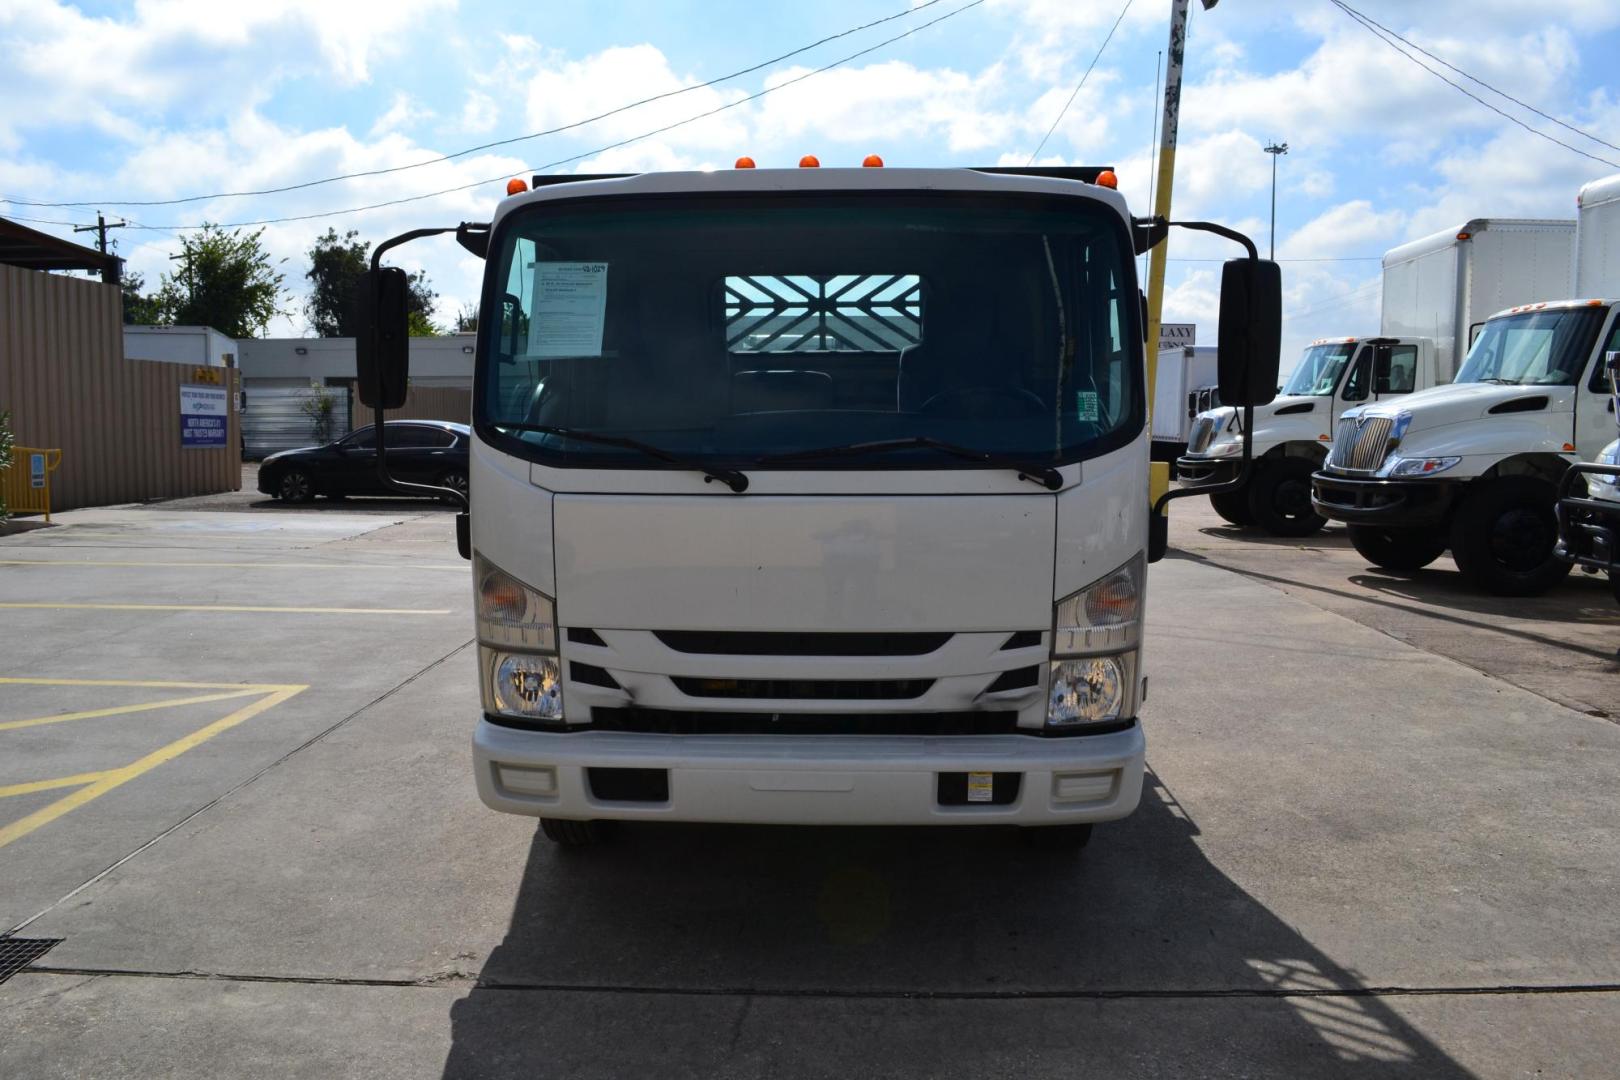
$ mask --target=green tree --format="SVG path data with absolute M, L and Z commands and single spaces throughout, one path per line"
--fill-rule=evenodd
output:
M 354 297 L 359 275 L 369 267 L 369 243 L 359 239 L 359 233 L 351 229 L 341 236 L 329 228 L 308 251 L 309 267 L 306 275 L 312 286 L 305 308 L 305 314 L 311 329 L 320 337 L 355 337 L 354 314 Z M 424 270 L 410 275 L 407 311 L 411 335 L 416 336 L 435 336 L 442 332 L 431 321 L 437 296 Z
M 475 332 L 478 328 L 479 316 L 476 306 L 464 305 L 460 308 L 455 320 L 455 333 L 461 333 Z
M 127 325 L 159 325 L 164 323 L 166 316 L 157 293 L 145 294 L 145 279 L 140 273 L 126 271 L 120 281 L 123 303 L 123 322 Z
M 167 322 L 182 325 L 208 325 L 233 338 L 260 337 L 275 316 L 285 314 L 283 279 L 262 243 L 262 229 L 254 232 L 228 231 L 214 224 L 205 224 L 202 230 L 184 237 L 179 269 L 164 276 L 157 298 Z

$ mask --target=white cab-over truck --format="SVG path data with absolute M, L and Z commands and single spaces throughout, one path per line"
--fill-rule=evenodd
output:
M 457 239 L 487 260 L 476 353 L 470 504 L 457 537 L 473 564 L 480 712 L 469 718 L 478 793 L 495 810 L 539 816 L 553 841 L 591 843 L 610 821 L 1038 826 L 1030 834 L 1074 843 L 1138 805 L 1144 764 L 1142 636 L 1148 561 L 1162 553 L 1163 518 L 1150 509 L 1143 308 L 1132 255 L 1162 237 L 1163 223 L 1136 221 L 1099 170 L 747 169 L 602 178 L 541 177 L 501 203 L 491 225 L 462 225 Z M 1250 255 L 1227 264 L 1223 279 L 1222 395 L 1263 402 L 1275 386 L 1281 288 L 1275 267 Z M 404 396 L 403 270 L 379 266 L 382 252 L 425 230 L 381 244 L 361 287 L 360 395 L 376 410 Z
M 1246 488 L 1210 497 L 1217 513 L 1237 525 L 1256 525 L 1277 536 L 1305 536 L 1326 524 L 1310 502 L 1310 476 L 1322 466 L 1345 410 L 1449 383 L 1479 326 L 1489 314 L 1513 305 L 1570 295 L 1574 221 L 1480 218 L 1389 250 L 1383 258 L 1381 335 L 1369 338 L 1324 338 L 1309 346 L 1278 398 L 1255 412 L 1253 479 Z M 1193 487 L 1227 483 L 1236 475 L 1240 445 L 1237 410 L 1220 409 L 1198 419 L 1189 438 L 1188 454 L 1176 463 L 1181 482 Z

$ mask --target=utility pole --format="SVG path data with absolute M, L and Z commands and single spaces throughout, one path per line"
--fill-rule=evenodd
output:
M 1189 0 L 1172 0 L 1157 174 L 1152 216 L 1168 220 L 1171 214 L 1173 178 L 1189 5 Z M 1148 319 L 1145 342 L 1148 410 L 1151 414 L 1156 384 L 1158 344 L 1161 324 L 1168 243 L 1167 237 L 1152 249 L 1149 263 Z M 1169 487 L 1168 463 L 1156 462 L 1150 465 L 1150 503 Z M 1200 0 L 1205 10 L 1212 9 L 1219 0 Z
M 98 250 L 104 255 L 108 253 L 107 230 L 126 227 L 128 223 L 121 220 L 111 224 L 107 223 L 102 213 L 98 211 L 96 225 L 73 226 L 73 233 L 89 232 L 93 231 L 98 234 Z
M 1289 151 L 1288 143 L 1272 143 L 1264 147 L 1264 151 L 1272 156 L 1272 179 L 1271 202 L 1270 234 L 1271 238 L 1269 259 L 1275 260 L 1276 187 L 1278 158 Z

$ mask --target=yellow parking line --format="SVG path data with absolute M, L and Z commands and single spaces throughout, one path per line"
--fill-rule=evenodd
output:
M 108 771 L 100 778 L 19 820 L 0 828 L 0 849 L 79 807 L 167 762 L 213 737 L 289 699 L 308 687 L 300 685 L 284 687 L 204 727 L 165 746 L 126 766 Z
M 81 786 L 100 780 L 107 775 L 107 771 L 100 771 L 50 779 L 23 783 L 0 787 L 0 798 L 27 794 L 64 787 Z
M 67 610 L 135 611 L 186 611 L 242 613 L 343 614 L 390 615 L 450 615 L 450 609 L 414 609 L 348 608 L 229 605 L 69 603 L 26 602 L 0 602 L 0 609 Z
M 379 569 L 384 570 L 407 569 L 466 570 L 471 564 L 353 563 L 291 562 L 154 561 L 150 560 L 25 559 L 0 559 L 0 566 L 77 566 L 110 567 L 206 568 L 257 569 L 261 568 L 282 569 Z
M 192 689 L 247 690 L 267 692 L 291 688 L 292 684 L 203 683 L 193 682 L 141 680 L 83 679 L 43 677 L 0 677 L 0 685 L 33 685 Z
M 42 717 L 9 721 L 0 721 L 0 732 L 77 720 L 96 718 L 231 699 L 254 695 L 263 691 L 251 688 L 182 698 L 172 698 L 158 701 L 116 706 L 84 711 L 50 715 Z

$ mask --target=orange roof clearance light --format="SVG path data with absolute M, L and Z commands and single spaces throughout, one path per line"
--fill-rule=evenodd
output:
M 815 156 L 806 154 L 799 161 L 799 167 L 804 168 L 818 168 L 820 165 L 819 159 Z
M 1466 241 L 1471 239 L 1471 233 L 1465 231 L 1461 231 L 1456 236 L 1457 241 Z
M 511 178 L 506 185 L 506 192 L 508 196 L 520 194 L 528 190 L 527 182 L 520 178 Z
M 754 169 L 757 165 L 752 157 L 744 155 L 737 158 L 734 164 L 734 168 L 739 169 Z
M 1115 190 L 1118 188 L 1118 180 L 1117 176 L 1113 170 L 1104 170 L 1096 177 L 1096 184 L 1103 187 Z
M 874 153 L 866 156 L 862 162 L 862 166 L 866 168 L 880 168 L 884 167 L 883 159 L 878 155 Z

